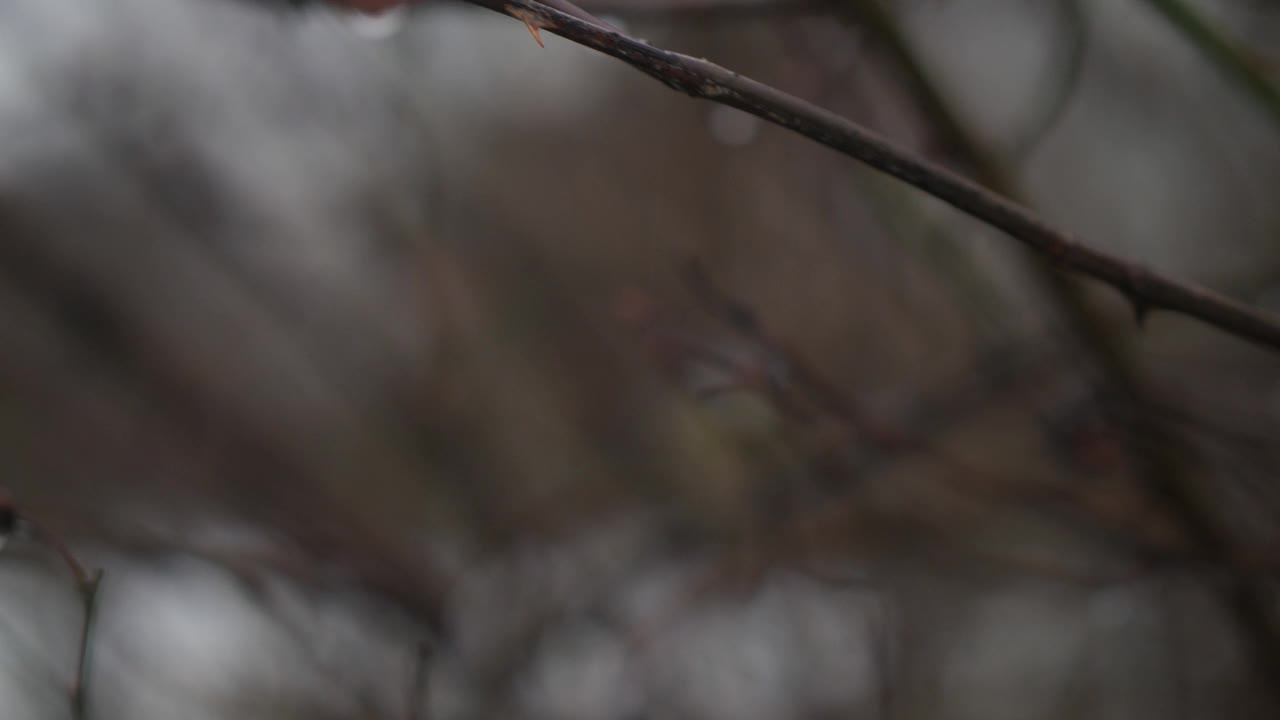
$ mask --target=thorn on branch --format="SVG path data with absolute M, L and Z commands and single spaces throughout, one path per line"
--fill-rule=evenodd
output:
M 540 34 L 540 23 L 542 21 L 529 13 L 519 8 L 508 6 L 507 10 L 513 18 L 517 19 L 523 23 L 539 46 L 539 47 L 546 48 Z
M 545 48 L 545 45 L 541 37 L 538 27 L 528 20 L 526 19 L 524 23 L 536 42 L 541 48 Z

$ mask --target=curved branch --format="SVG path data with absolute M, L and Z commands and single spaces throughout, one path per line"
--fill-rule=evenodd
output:
M 0 524 L 11 529 L 20 521 L 28 526 L 35 539 L 53 551 L 65 565 L 73 576 L 82 606 L 82 616 L 75 674 L 70 690 L 70 697 L 72 716 L 75 720 L 82 720 L 87 717 L 87 686 L 90 669 L 93 630 L 103 574 L 102 570 L 88 571 L 60 536 L 46 528 L 32 518 L 18 514 L 6 492 L 0 490 Z
M 88 717 L 87 694 L 87 684 L 90 672 L 90 661 L 92 648 L 91 641 L 98 603 L 100 587 L 104 572 L 98 569 L 87 581 L 79 585 L 78 589 L 81 596 L 83 615 L 78 650 L 78 659 L 72 693 L 72 711 L 74 720 L 83 720 Z
M 1063 27 L 1051 63 L 1053 76 L 1045 80 L 1043 85 L 1046 89 L 1025 130 L 1020 133 L 1008 152 L 1013 158 L 1022 160 L 1031 154 L 1056 126 L 1074 98 L 1082 76 L 1089 38 L 1088 22 L 1080 0 L 1057 0 L 1056 9 Z
M 798 133 L 893 176 L 1001 230 L 1046 257 L 1060 269 L 1088 276 L 1113 287 L 1130 300 L 1140 320 L 1151 310 L 1162 309 L 1190 316 L 1257 344 L 1280 351 L 1280 319 L 1195 284 L 1184 283 L 1083 244 L 1070 235 L 1051 226 L 1029 210 L 952 171 L 930 163 L 861 126 L 803 100 L 709 62 L 658 48 L 529 0 L 466 0 L 618 59 L 687 95 L 731 106 Z

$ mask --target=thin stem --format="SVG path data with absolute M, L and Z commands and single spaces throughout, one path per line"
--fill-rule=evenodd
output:
M 29 524 L 38 540 L 54 551 L 72 574 L 82 606 L 82 621 L 78 649 L 76 672 L 70 692 L 72 716 L 75 720 L 83 720 L 88 717 L 87 685 L 91 664 L 91 643 L 93 626 L 97 611 L 98 593 L 104 572 L 98 569 L 90 573 L 78 559 L 59 535 L 46 529 L 30 517 L 22 516 L 23 520 Z
M 27 517 L 38 538 L 55 552 L 70 571 L 78 587 L 82 588 L 90 584 L 93 580 L 86 568 L 81 564 L 62 539 L 56 534 L 45 529 Z
M 1130 300 L 1139 323 L 1155 308 L 1182 313 L 1264 346 L 1280 350 L 1280 319 L 1196 285 L 1173 280 L 1146 268 L 1092 248 L 1047 223 L 1029 209 L 954 172 L 928 162 L 863 127 L 826 110 L 707 61 L 664 50 L 554 10 L 531 0 L 467 0 L 616 58 L 690 96 L 734 107 L 800 134 L 895 177 L 1010 235 L 1046 258 L 1052 266 L 1094 278 L 1117 289 Z M 1147 453 L 1147 478 L 1203 549 L 1231 569 L 1222 596 L 1241 625 L 1256 634 L 1254 646 L 1271 679 L 1280 677 L 1280 631 L 1268 614 L 1266 591 L 1238 569 L 1229 529 L 1213 518 L 1202 489 L 1187 481 L 1179 461 L 1162 453 Z M 1080 337 L 1100 356 L 1118 390 L 1127 394 L 1133 406 L 1141 405 L 1142 393 L 1127 363 L 1076 302 L 1063 305 Z M 1146 421 L 1132 428 L 1136 443 L 1158 445 L 1165 440 Z M 985 164 L 982 154 L 973 154 L 979 176 L 1002 178 L 1002 170 Z M 1044 274 L 1056 296 L 1065 297 L 1073 294 L 1057 275 Z M 964 142 L 963 127 L 943 128 L 950 140 Z M 942 98 L 922 96 L 927 104 Z M 922 72 L 913 79 L 924 87 Z
M 1226 34 L 1200 15 L 1186 0 L 1148 0 L 1146 1 L 1180 32 L 1228 78 L 1249 95 L 1280 131 L 1280 90 L 1265 77 Z
M 1098 322 L 1081 302 L 1076 289 L 1038 263 L 1029 268 L 1048 291 L 1081 343 L 1103 372 L 1110 388 L 1124 398 L 1130 411 L 1124 424 L 1146 488 L 1175 518 L 1205 555 L 1226 569 L 1226 579 L 1218 596 L 1237 624 L 1270 681 L 1276 703 L 1280 703 L 1274 680 L 1280 679 L 1280 628 L 1268 613 L 1268 590 L 1244 568 L 1230 522 L 1216 516 L 1213 500 L 1190 471 L 1195 462 L 1194 452 L 1152 420 L 1149 393 L 1123 348 L 1103 331 Z M 851 0 L 851 8 L 878 33 L 907 73 L 913 91 L 963 162 L 971 165 L 986 184 L 1013 198 L 1019 195 L 1017 186 L 995 157 L 987 151 L 949 106 L 942 91 L 934 84 L 892 16 L 876 0 Z
M 84 720 L 88 717 L 87 702 L 87 683 L 91 667 L 92 633 L 97 607 L 98 593 L 104 572 L 98 569 L 88 581 L 78 587 L 83 606 L 83 618 L 79 646 L 79 656 L 76 676 L 72 690 L 72 715 L 75 720 Z
M 1053 130 L 1066 112 L 1076 94 L 1083 72 L 1089 37 L 1088 21 L 1080 0 L 1057 0 L 1056 5 L 1060 23 L 1063 27 L 1057 42 L 1059 46 L 1051 63 L 1054 68 L 1054 76 L 1042 82 L 1041 86 L 1047 88 L 1026 129 L 1021 132 L 1008 151 L 1009 155 L 1017 161 L 1025 160 Z

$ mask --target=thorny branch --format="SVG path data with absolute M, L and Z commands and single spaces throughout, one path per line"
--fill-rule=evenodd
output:
M 781 91 L 710 62 L 662 49 L 544 6 L 534 0 L 467 0 L 620 60 L 685 94 L 736 108 L 793 131 L 895 177 L 1004 232 L 1046 257 L 1058 268 L 1081 274 L 1110 285 L 1129 299 L 1140 321 L 1152 310 L 1161 309 L 1187 315 L 1261 345 L 1280 350 L 1280 319 L 1203 287 L 1169 278 L 1148 268 L 1095 249 L 1047 223 L 1026 208 L 954 172 L 928 162 L 856 123 Z

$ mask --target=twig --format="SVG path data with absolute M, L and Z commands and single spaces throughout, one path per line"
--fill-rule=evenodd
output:
M 822 15 L 831 12 L 833 0 L 678 0 L 670 2 L 661 2 L 625 0 L 592 0 L 581 4 L 590 12 L 596 15 L 614 16 L 632 21 L 644 21 L 715 22 L 804 17 Z
M 87 582 L 80 584 L 78 588 L 83 606 L 83 618 L 79 643 L 77 671 L 72 691 L 72 715 L 75 720 L 83 720 L 88 717 L 87 704 L 87 682 L 90 670 L 92 630 L 97 608 L 98 593 L 104 572 L 98 569 Z
M 1129 299 L 1139 320 L 1157 308 L 1191 316 L 1261 345 L 1280 350 L 1280 319 L 1197 285 L 1178 281 L 1144 267 L 1090 247 L 1044 222 L 1037 214 L 949 170 L 930 163 L 861 126 L 793 96 L 709 62 L 658 48 L 546 7 L 533 0 L 465 0 L 529 24 L 618 59 L 688 95 L 734 107 L 791 130 L 900 179 L 1001 230 L 1048 258 L 1058 268 L 1089 276 L 1115 288 Z
M 82 605 L 82 620 L 78 645 L 76 672 L 70 691 L 71 710 L 74 720 L 83 720 L 88 717 L 87 686 L 91 666 L 92 632 L 97 610 L 99 591 L 103 576 L 103 570 L 88 571 L 66 544 L 59 535 L 45 528 L 29 516 L 17 515 L 20 520 L 30 526 L 36 539 L 54 551 L 71 573 Z
M 1280 90 L 1265 77 L 1222 31 L 1215 27 L 1198 13 L 1196 9 L 1184 0 L 1147 0 L 1149 4 L 1182 34 L 1226 76 L 1248 94 L 1269 117 L 1270 121 L 1280 130 Z
M 100 569 L 90 574 L 78 560 L 59 536 L 42 528 L 28 518 L 40 539 L 58 554 L 73 575 L 81 602 L 83 611 L 75 677 L 71 689 L 71 707 L 73 720 L 83 720 L 88 717 L 87 702 L 87 683 L 90 670 L 92 629 L 97 607 L 98 591 L 104 573 Z
M 85 567 L 81 564 L 62 539 L 56 534 L 48 530 L 29 517 L 21 516 L 33 529 L 35 537 L 54 551 L 72 574 L 78 588 L 82 588 L 91 583 L 93 579 Z
M 1053 77 L 1046 79 L 1042 84 L 1047 89 L 1027 126 L 1009 148 L 1008 154 L 1016 160 L 1025 159 L 1055 127 L 1071 103 L 1083 72 L 1084 62 L 1088 45 L 1088 22 L 1080 0 L 1057 0 L 1056 5 L 1064 28 L 1061 33 L 1054 59 L 1051 61 Z
M 930 459 L 947 472 L 947 486 L 970 497 L 996 503 L 1016 502 L 1035 507 L 1042 514 L 1101 535 L 1141 557 L 1165 557 L 1178 553 L 1147 523 L 1138 523 L 1105 511 L 1094 503 L 1083 486 L 1041 487 L 1029 485 L 1019 478 L 976 466 L 941 448 L 936 437 L 973 410 L 947 411 L 937 399 L 921 401 L 910 415 L 923 420 L 893 425 L 874 421 L 800 353 L 767 332 L 752 309 L 714 284 L 709 274 L 696 264 L 689 275 L 689 285 L 697 297 L 716 315 L 776 359 L 773 363 L 786 367 L 785 375 L 765 388 L 772 403 L 786 415 L 801 422 L 812 420 L 812 411 L 836 420 L 853 432 L 847 444 L 869 446 L 881 455 L 860 467 L 846 469 L 861 475 L 876 467 L 916 454 Z M 959 395 L 988 402 L 997 385 L 985 385 Z M 1005 382 L 1029 382 L 1037 369 L 1028 357 L 1022 370 L 1025 378 L 1007 378 Z M 820 499 L 823 504 L 845 493 L 841 492 Z
M 1227 571 L 1218 595 L 1253 651 L 1260 667 L 1265 668 L 1275 703 L 1280 702 L 1280 627 L 1269 611 L 1270 600 L 1267 587 L 1254 577 L 1243 557 L 1229 520 L 1218 517 L 1211 499 L 1191 471 L 1195 453 L 1151 418 L 1152 401 L 1134 366 L 1114 339 L 1108 336 L 1080 300 L 1075 289 L 1037 263 L 1029 268 L 1046 288 L 1083 346 L 1105 375 L 1107 386 L 1125 400 L 1128 411 L 1123 427 L 1148 492 L 1176 521 L 1204 556 Z M 851 0 L 851 6 L 879 32 L 904 69 L 918 98 L 962 160 L 974 168 L 987 185 L 1009 196 L 1017 196 L 1017 188 L 998 162 L 965 127 L 926 72 L 890 14 L 879 4 L 870 0 Z M 1140 323 L 1144 308 L 1134 303 Z

